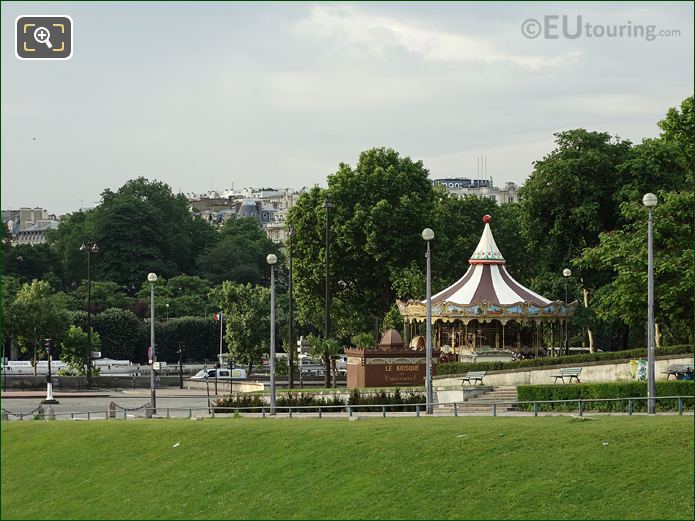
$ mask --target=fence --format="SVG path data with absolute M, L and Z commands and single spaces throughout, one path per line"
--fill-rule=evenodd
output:
M 275 407 L 274 414 L 270 406 L 252 407 L 219 407 L 211 405 L 204 407 L 160 407 L 153 409 L 147 403 L 138 407 L 126 408 L 112 402 L 107 410 L 71 412 L 56 412 L 49 405 L 44 411 L 41 405 L 29 412 L 13 412 L 2 408 L 2 420 L 6 421 L 13 417 L 20 420 L 29 419 L 106 419 L 128 419 L 128 412 L 143 411 L 145 418 L 199 417 L 195 413 L 203 412 L 202 416 L 215 418 L 218 414 L 236 416 L 243 414 L 264 418 L 268 416 L 285 416 L 289 418 L 300 415 L 320 418 L 327 417 L 342 417 L 347 414 L 348 419 L 359 413 L 377 413 L 370 416 L 380 416 L 387 418 L 389 411 L 392 416 L 417 416 L 426 415 L 428 405 L 432 405 L 437 416 L 451 416 L 455 417 L 469 415 L 466 402 L 405 404 L 361 405 L 329 405 L 291 406 Z M 554 414 L 575 414 L 582 416 L 594 402 L 625 402 L 625 413 L 631 416 L 636 413 L 634 403 L 649 400 L 645 397 L 625 398 L 557 400 L 537 401 L 499 401 L 485 404 L 486 411 L 477 411 L 474 415 L 495 417 L 505 415 L 524 416 L 538 416 L 542 405 L 547 404 L 559 404 L 563 406 L 563 410 L 550 411 Z M 692 410 L 694 396 L 667 396 L 655 398 L 656 402 L 669 400 L 676 406 L 674 412 L 683 415 L 685 408 Z M 577 407 L 569 411 L 567 406 L 573 404 Z M 528 406 L 528 411 L 519 409 L 520 406 Z M 133 418 L 141 418 L 142 416 L 129 415 Z M 613 409 L 612 413 L 622 413 Z

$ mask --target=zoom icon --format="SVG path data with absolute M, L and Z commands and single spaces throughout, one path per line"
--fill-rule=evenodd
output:
M 28 15 L 16 17 L 16 57 L 23 60 L 65 60 L 71 58 L 73 49 L 73 28 L 72 17 L 65 15 Z

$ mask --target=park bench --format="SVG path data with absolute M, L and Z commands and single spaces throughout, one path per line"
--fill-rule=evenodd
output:
M 473 386 L 477 380 L 483 385 L 483 379 L 487 371 L 473 371 L 466 373 L 462 379 L 462 386 L 466 381 Z
M 672 374 L 676 380 L 680 375 L 684 374 L 693 373 L 693 366 L 685 364 L 672 364 L 666 369 L 668 370 L 661 372 L 667 374 L 667 378 L 668 380 Z
M 556 383 L 558 378 L 562 379 L 563 383 L 565 383 L 565 378 L 569 378 L 569 382 L 571 383 L 573 377 L 576 379 L 578 383 L 581 383 L 579 376 L 583 368 L 561 368 L 558 375 L 552 375 L 555 379 L 554 383 Z

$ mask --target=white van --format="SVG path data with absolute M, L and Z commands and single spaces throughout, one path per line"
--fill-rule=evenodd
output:
M 190 379 L 198 380 L 213 379 L 217 378 L 219 380 L 243 379 L 247 378 L 247 373 L 245 369 L 237 368 L 231 369 L 233 370 L 222 368 L 218 369 L 212 368 L 213 369 L 201 370 Z

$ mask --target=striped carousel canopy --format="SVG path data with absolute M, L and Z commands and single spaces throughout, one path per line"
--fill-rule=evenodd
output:
M 432 305 L 447 302 L 451 304 L 468 305 L 484 302 L 495 305 L 507 306 L 513 304 L 525 302 L 540 307 L 547 306 L 551 301 L 525 287 L 513 279 L 506 269 L 506 262 L 496 244 L 490 228 L 491 216 L 485 215 L 482 220 L 485 224 L 481 239 L 469 261 L 470 267 L 463 276 L 451 286 L 432 296 Z

